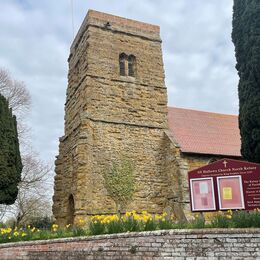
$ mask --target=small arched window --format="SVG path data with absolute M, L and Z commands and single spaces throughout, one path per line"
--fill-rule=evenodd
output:
M 125 76 L 126 74 L 126 65 L 127 55 L 125 53 L 121 53 L 119 56 L 119 62 L 120 76 Z
M 136 73 L 136 71 L 134 70 L 136 70 L 135 66 L 136 68 L 136 59 L 134 55 L 130 55 L 128 58 L 128 76 L 134 77 Z
M 75 207 L 74 198 L 72 194 L 71 194 L 68 199 L 68 215 L 67 224 L 73 224 L 74 222 Z

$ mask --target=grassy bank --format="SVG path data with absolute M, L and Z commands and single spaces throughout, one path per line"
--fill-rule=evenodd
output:
M 105 234 L 121 233 L 126 232 L 135 232 L 159 230 L 174 229 L 185 229 L 208 228 L 260 228 L 260 210 L 250 211 L 252 212 L 242 211 L 232 211 L 231 210 L 224 212 L 219 212 L 212 214 L 192 214 L 189 221 L 177 221 L 174 215 L 169 216 L 165 212 L 161 215 L 152 215 L 145 211 L 139 214 L 133 211 L 120 216 L 118 215 L 97 215 L 92 217 L 89 223 L 87 223 L 83 220 L 79 220 L 74 226 L 69 224 L 64 228 L 60 228 L 57 224 L 53 224 L 50 229 L 40 229 L 30 226 L 31 225 L 12 228 L 4 226 L 0 228 L 0 243 L 22 241 L 41 240 L 58 238 L 82 236 L 87 236 Z

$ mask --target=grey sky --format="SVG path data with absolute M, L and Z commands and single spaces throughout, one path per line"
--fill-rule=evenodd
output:
M 75 35 L 89 8 L 150 23 L 161 25 L 161 37 L 163 41 L 163 54 L 168 92 L 169 105 L 231 114 L 238 114 L 237 86 L 238 79 L 235 67 L 234 47 L 231 41 L 232 0 L 130 0 L 126 1 L 112 0 L 98 0 L 94 1 L 74 0 Z M 15 78 L 25 82 L 32 95 L 33 107 L 28 119 L 33 132 L 33 145 L 40 155 L 42 159 L 53 162 L 58 150 L 58 138 L 63 135 L 63 126 L 65 95 L 67 84 L 67 60 L 72 39 L 71 11 L 70 0 L 0 0 L 0 14 L 0 67 L 4 67 L 10 71 Z

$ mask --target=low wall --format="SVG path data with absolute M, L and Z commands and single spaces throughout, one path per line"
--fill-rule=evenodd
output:
M 241 259 L 260 259 L 260 229 L 205 229 L 201 230 L 176 230 L 118 234 L 89 237 L 68 238 L 44 241 L 26 242 L 0 244 L 0 259 L 9 260 L 19 259 L 26 260 L 46 259 L 55 260 L 94 259 L 147 259 L 198 259 L 226 259 L 230 258 Z

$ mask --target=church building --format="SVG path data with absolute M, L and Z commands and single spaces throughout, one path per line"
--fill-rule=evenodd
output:
M 132 159 L 135 187 L 132 199 L 122 210 L 135 210 L 139 212 L 146 210 L 151 213 L 161 213 L 166 209 L 171 209 L 178 218 L 184 218 L 186 213 L 190 211 L 187 173 L 191 170 L 205 165 L 217 159 L 224 158 L 240 158 L 240 140 L 237 116 L 205 112 L 167 106 L 167 96 L 161 46 L 160 30 L 158 26 L 132 20 L 90 10 L 84 20 L 71 46 L 69 58 L 68 86 L 65 107 L 65 131 L 64 136 L 60 138 L 59 153 L 56 160 L 56 169 L 53 211 L 58 224 L 63 225 L 97 214 L 107 214 L 116 213 L 117 209 L 115 200 L 111 197 L 106 187 L 103 173 L 109 169 L 113 162 L 117 162 L 124 158 Z

